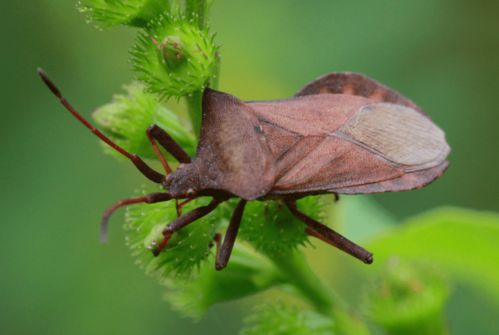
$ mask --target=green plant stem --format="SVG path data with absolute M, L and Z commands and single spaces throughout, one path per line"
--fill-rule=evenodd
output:
M 186 0 L 186 15 L 188 19 L 192 20 L 197 21 L 199 28 L 202 29 L 205 27 L 205 22 L 207 14 L 208 6 L 207 0 Z
M 341 334 L 358 335 L 369 334 L 367 327 L 358 319 L 348 314 L 345 305 L 334 291 L 323 283 L 310 268 L 303 254 L 296 250 L 294 253 L 281 256 L 270 257 L 278 269 L 282 272 L 288 283 L 292 285 L 318 312 L 334 319 Z
M 220 61 L 220 57 L 217 57 L 215 74 L 209 85 L 210 87 L 218 91 L 220 72 L 221 63 Z
M 186 97 L 188 111 L 191 121 L 196 138 L 199 139 L 200 132 L 201 126 L 202 99 L 203 91 L 198 91 L 191 94 L 193 95 Z M 186 0 L 185 13 L 188 19 L 197 22 L 199 29 L 203 29 L 205 26 L 205 22 L 207 14 L 208 8 L 208 0 Z
M 312 271 L 301 253 L 297 251 L 291 254 L 287 254 L 282 256 L 274 256 L 272 259 L 278 269 L 283 272 L 289 283 L 294 287 L 314 306 L 316 310 L 323 314 L 330 314 L 331 310 L 334 309 L 338 300 L 335 299 L 333 294 L 328 287 L 324 286 L 320 280 Z
M 197 91 L 188 96 L 184 97 L 186 98 L 188 112 L 196 139 L 199 139 L 200 131 L 201 127 L 202 111 L 202 99 L 203 91 Z

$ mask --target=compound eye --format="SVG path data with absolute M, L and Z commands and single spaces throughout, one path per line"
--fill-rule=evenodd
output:
M 172 182 L 171 174 L 170 174 L 166 176 L 162 183 L 162 186 L 165 188 L 169 188 Z
M 194 189 L 190 188 L 186 191 L 186 196 L 188 197 L 192 197 L 194 196 L 196 192 L 195 193 Z

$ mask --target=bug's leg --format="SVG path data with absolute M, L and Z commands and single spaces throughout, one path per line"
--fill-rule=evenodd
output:
M 107 231 L 109 219 L 114 212 L 118 209 L 125 206 L 133 204 L 144 203 L 150 204 L 165 201 L 173 199 L 169 193 L 164 192 L 162 193 L 152 193 L 141 197 L 137 197 L 120 200 L 110 207 L 105 211 L 102 217 L 101 226 L 101 241 L 106 243 L 107 239 Z
M 366 263 L 370 265 L 373 261 L 373 255 L 369 252 L 336 232 L 328 227 L 299 211 L 294 200 L 287 200 L 286 204 L 291 213 L 297 218 L 306 224 L 308 227 L 305 231 L 310 235 L 316 237 L 327 243 L 332 245 Z
M 161 145 L 164 148 L 176 159 L 181 163 L 190 163 L 191 161 L 189 156 L 175 141 L 169 134 L 157 125 L 153 124 L 146 130 L 147 136 L 150 141 L 154 151 L 164 168 L 166 175 L 170 174 L 172 170 L 161 152 L 158 147 L 156 141 L 158 141 Z M 178 218 L 182 212 L 182 207 L 188 202 L 184 202 L 182 206 L 178 201 L 176 198 L 175 202 L 176 206 L 177 216 Z
M 220 258 L 219 257 L 222 240 L 222 236 L 220 233 L 216 233 L 214 237 L 212 242 L 210 242 L 210 248 L 213 247 L 213 242 L 215 242 L 216 251 L 215 256 L 216 259 Z
M 129 159 L 145 177 L 156 183 L 160 183 L 164 180 L 165 176 L 159 173 L 146 164 L 139 156 L 130 153 L 115 143 L 100 131 L 92 125 L 80 114 L 74 108 L 66 99 L 55 85 L 48 77 L 46 73 L 42 69 L 38 69 L 38 73 L 44 82 L 54 95 L 58 98 L 62 105 L 86 127 L 94 134 L 111 147 Z
M 166 174 L 167 175 L 169 175 L 172 171 L 172 170 L 166 159 L 160 150 L 158 146 L 153 133 L 154 127 L 156 125 L 149 127 L 146 132 L 146 134 L 151 144 L 152 148 L 155 153 L 155 154 L 163 167 Z M 175 203 L 177 216 L 178 218 L 181 214 L 181 206 L 180 208 L 178 199 L 175 199 Z
M 189 198 L 185 200 L 180 202 L 177 202 L 177 207 L 176 205 L 177 212 L 177 216 L 180 216 L 182 214 L 182 210 L 184 206 L 188 204 L 190 202 L 194 200 L 196 198 Z
M 244 209 L 246 204 L 246 200 L 241 199 L 235 209 L 233 213 L 221 247 L 217 250 L 215 266 L 216 270 L 221 270 L 226 267 L 230 257 L 237 235 L 240 225 Z
M 338 193 L 332 193 L 334 197 L 334 201 L 335 203 L 339 201 L 340 198 L 339 197 Z
M 191 162 L 191 158 L 173 138 L 165 131 L 157 125 L 153 124 L 147 130 L 148 135 L 158 141 L 158 143 L 170 153 L 178 162 L 182 163 L 187 164 Z
M 218 199 L 213 199 L 208 205 L 197 208 L 178 217 L 174 221 L 167 225 L 163 232 L 163 239 L 153 252 L 154 256 L 158 256 L 161 251 L 166 247 L 173 233 L 213 211 L 222 201 Z
M 151 132 L 151 127 L 149 127 L 146 132 L 146 134 L 157 157 L 163 167 L 166 174 L 166 175 L 171 174 L 172 170 L 164 156 L 159 149 L 159 148 L 154 137 Z

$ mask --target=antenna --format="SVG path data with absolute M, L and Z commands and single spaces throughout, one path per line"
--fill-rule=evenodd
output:
M 138 156 L 129 152 L 115 143 L 98 129 L 96 128 L 90 123 L 79 113 L 76 110 L 65 98 L 55 84 L 51 81 L 46 73 L 42 68 L 38 68 L 38 73 L 43 81 L 51 91 L 58 99 L 65 108 L 74 116 L 87 128 L 100 139 L 111 147 L 132 161 L 132 162 L 147 178 L 156 183 L 162 183 L 166 177 L 162 174 L 157 172 L 150 167 Z

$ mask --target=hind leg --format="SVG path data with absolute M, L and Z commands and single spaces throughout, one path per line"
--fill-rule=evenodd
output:
M 303 222 L 309 227 L 306 230 L 307 234 L 318 238 L 327 243 L 332 245 L 345 252 L 353 256 L 367 264 L 371 264 L 373 261 L 373 255 L 368 251 L 321 223 L 315 220 L 298 210 L 295 200 L 286 200 L 286 204 L 291 213 L 298 219 Z

